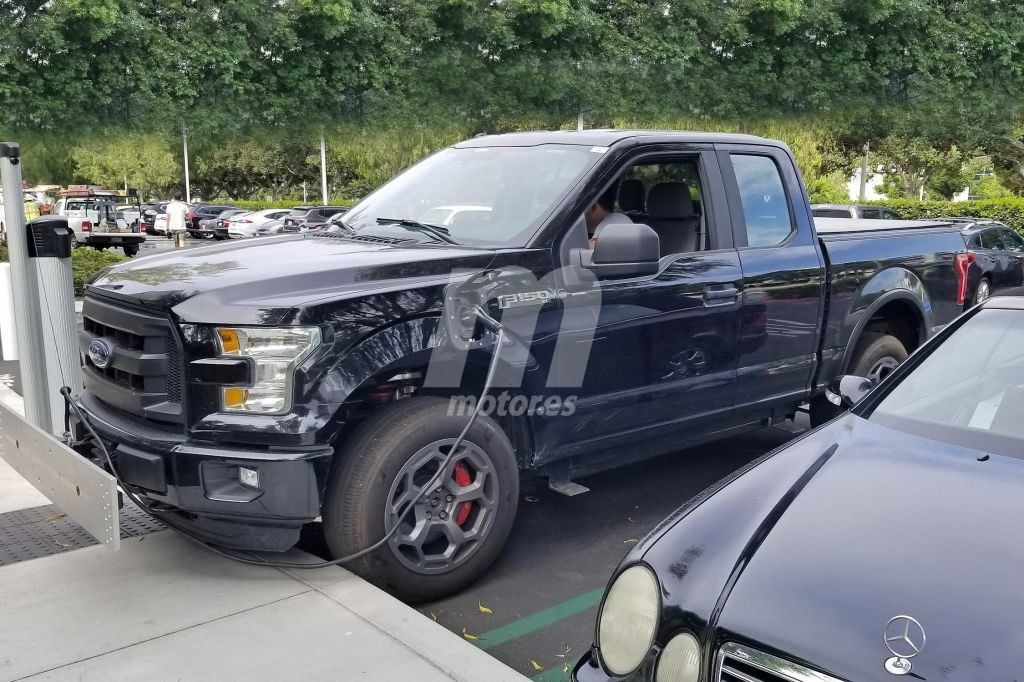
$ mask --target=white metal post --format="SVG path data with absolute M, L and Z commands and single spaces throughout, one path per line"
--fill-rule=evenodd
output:
M 859 201 L 864 202 L 866 198 L 867 179 L 869 166 L 869 154 L 870 148 L 869 143 L 865 143 L 863 147 L 863 155 L 861 167 L 859 190 Z
M 328 202 L 327 168 L 326 161 L 326 153 L 325 140 L 323 130 L 321 130 L 320 141 L 321 171 L 322 197 L 322 204 L 327 206 Z
M 0 178 L 3 190 L 5 218 L 13 294 L 16 304 L 14 308 L 25 416 L 28 421 L 47 432 L 53 433 L 48 396 L 46 395 L 44 338 L 35 258 L 28 258 L 28 237 L 25 220 L 19 145 L 15 143 L 0 143 Z
M 186 203 L 191 203 L 190 192 L 189 161 L 187 129 L 183 124 L 182 130 L 183 140 L 184 176 L 185 174 L 185 191 Z

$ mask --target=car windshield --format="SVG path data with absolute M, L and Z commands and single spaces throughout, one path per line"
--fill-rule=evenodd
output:
M 981 311 L 969 320 L 940 345 L 878 403 L 868 418 L 873 421 L 927 438 L 996 454 L 1024 458 L 1024 352 L 1024 311 L 990 309 Z
M 529 147 L 492 147 L 448 148 L 424 160 L 387 183 L 345 214 L 344 224 L 359 233 L 437 242 L 428 232 L 397 223 L 401 220 L 440 225 L 439 216 L 450 216 L 452 207 L 466 206 L 474 208 L 472 215 L 446 225 L 452 239 L 462 244 L 485 246 L 524 246 L 543 220 L 557 205 L 559 201 L 596 162 L 604 149 L 573 145 L 547 144 Z

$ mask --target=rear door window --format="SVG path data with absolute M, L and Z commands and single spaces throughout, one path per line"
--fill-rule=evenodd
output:
M 1019 253 L 1024 252 L 1024 238 L 1011 230 L 1003 230 L 1002 233 L 1003 241 L 1008 251 L 1010 251 Z
M 793 233 L 795 228 L 783 182 L 779 169 L 772 157 L 750 154 L 730 154 L 743 211 L 748 247 L 761 247 L 781 244 Z
M 880 209 L 874 208 L 861 208 L 860 211 L 862 219 L 881 219 L 882 215 Z
M 979 236 L 980 245 L 982 249 L 995 250 L 1003 250 L 1002 242 L 1000 238 L 999 231 L 994 229 L 990 229 L 982 232 Z

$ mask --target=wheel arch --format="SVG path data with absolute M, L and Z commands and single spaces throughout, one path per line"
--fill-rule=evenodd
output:
M 381 398 L 384 390 L 408 391 L 411 396 L 419 395 L 452 398 L 471 396 L 478 399 L 484 384 L 493 349 L 470 350 L 468 357 L 460 358 L 461 352 L 448 343 L 446 332 L 438 317 L 428 316 L 403 321 L 369 335 L 347 350 L 320 381 L 321 385 L 330 387 L 322 398 L 325 403 L 340 405 L 333 418 L 334 440 L 340 440 L 370 413 L 389 402 L 374 403 L 374 397 Z M 501 428 L 512 444 L 521 468 L 530 461 L 534 446 L 533 430 L 526 415 L 490 415 Z M 445 375 L 459 378 L 457 384 L 428 386 L 427 379 L 433 369 L 432 365 L 452 367 L 452 372 Z M 535 364 L 536 360 L 531 352 L 527 359 L 527 364 Z M 503 367 L 510 367 L 506 362 L 499 365 L 499 375 Z M 458 366 L 464 362 L 460 373 Z
M 891 289 L 877 295 L 871 303 L 866 306 L 854 325 L 843 355 L 842 372 L 847 371 L 857 346 L 867 331 L 883 331 L 892 335 L 899 339 L 909 353 L 914 350 L 929 337 L 931 326 L 930 302 L 920 280 L 913 276 L 919 287 Z

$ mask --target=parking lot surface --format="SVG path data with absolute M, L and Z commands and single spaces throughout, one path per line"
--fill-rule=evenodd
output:
M 787 442 L 810 425 L 802 414 L 794 424 L 757 431 L 578 480 L 591 491 L 572 498 L 548 490 L 545 479 L 524 478 L 517 520 L 505 550 L 485 577 L 461 594 L 436 602 L 417 606 L 418 610 L 524 675 L 539 681 L 568 680 L 571 668 L 592 642 L 597 608 L 610 575 L 629 548 L 690 497 L 763 454 Z M 323 555 L 315 540 L 308 540 L 302 548 Z

